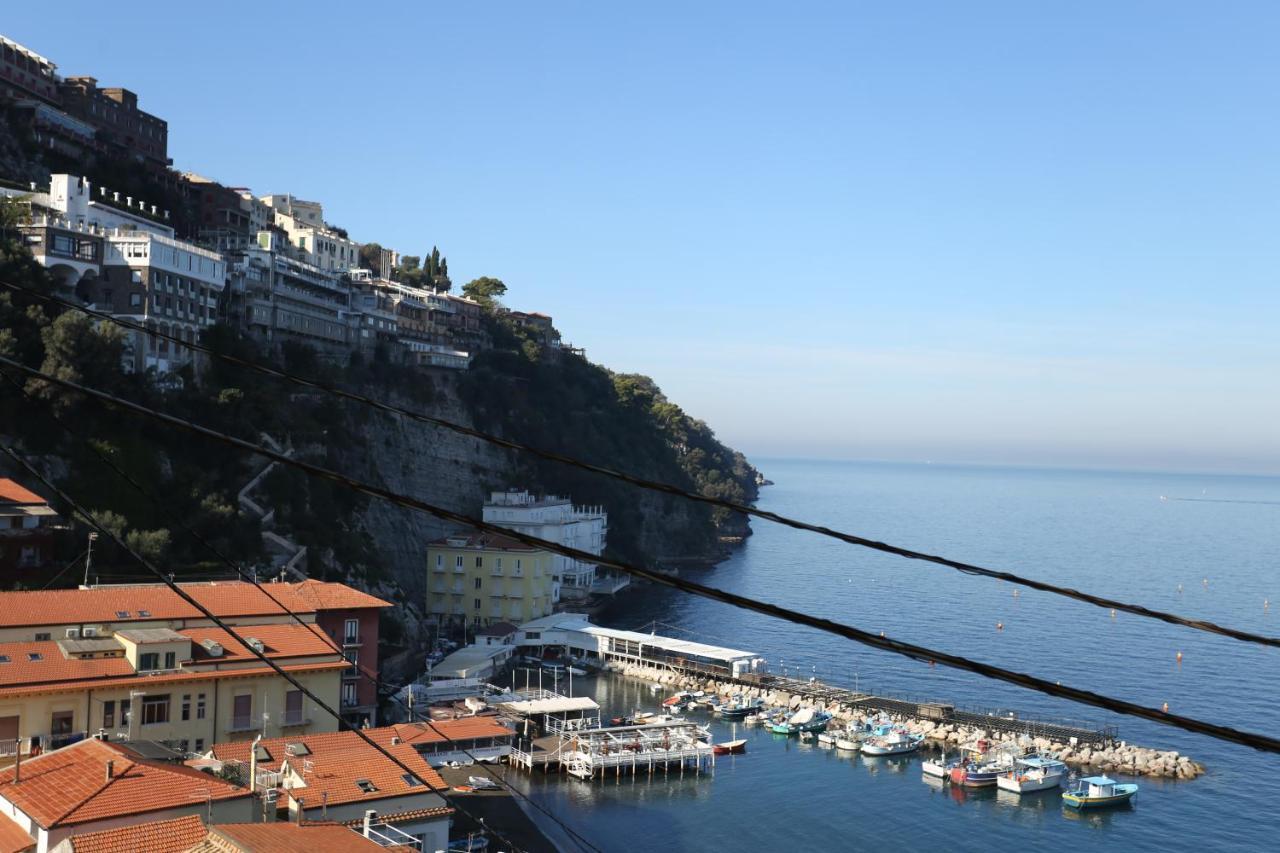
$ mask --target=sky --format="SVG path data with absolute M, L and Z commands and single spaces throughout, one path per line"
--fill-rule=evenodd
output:
M 128 14 L 103 14 L 101 3 L 13 4 L 0 23 L 5 34 L 52 59 L 64 75 L 88 74 L 139 93 L 141 107 L 167 120 L 174 166 L 265 193 L 287 192 L 324 202 L 327 220 L 410 255 L 441 247 L 456 285 L 483 274 L 506 281 L 510 307 L 551 313 L 564 337 L 613 370 L 651 374 L 672 400 L 749 455 L 1280 473 L 1280 52 L 1280 5 L 1270 2 L 804 2 L 276 3 L 178 4 L 131 0 Z

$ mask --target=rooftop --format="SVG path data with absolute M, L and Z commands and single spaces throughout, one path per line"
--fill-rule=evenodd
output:
M 14 782 L 15 767 L 0 770 L 0 795 L 15 805 L 46 829 L 205 803 L 252 796 L 248 790 L 188 767 L 149 761 L 127 746 L 89 739 L 21 762 L 20 782 Z M 111 774 L 107 772 L 108 762 L 112 762 Z
M 169 628 L 141 628 L 116 631 L 116 636 L 138 645 L 179 642 L 190 638 Z
M 204 840 L 207 830 L 198 815 L 188 815 L 178 818 L 144 823 L 72 836 L 70 840 L 72 853 L 152 853 L 174 853 L 178 851 L 185 851 Z
M 459 531 L 446 537 L 430 542 L 429 545 L 439 547 L 450 547 L 483 550 L 534 552 L 539 550 L 514 538 L 498 534 L 482 533 L 471 531 Z
M 757 653 L 652 634 L 600 627 L 590 623 L 584 613 L 558 613 L 536 619 L 520 626 L 522 632 L 556 630 L 573 631 L 593 636 L 633 641 L 647 646 L 676 654 L 719 661 L 730 661 L 753 657 Z
M 335 823 L 305 823 L 301 825 L 287 822 L 242 824 L 216 824 L 208 828 L 209 845 L 196 850 L 222 851 L 226 853 L 325 853 L 359 853 L 363 851 L 382 853 L 386 849 L 346 825 Z
M 476 674 L 469 671 L 486 665 L 496 657 L 511 653 L 512 647 L 503 645 L 468 645 L 450 654 L 431 667 L 430 674 L 432 678 L 460 678 Z
M 22 486 L 13 480 L 0 477 L 0 505 L 6 504 L 21 505 L 44 505 L 48 502 L 38 495 Z
M 47 626 L 138 621 L 161 621 L 207 618 L 163 584 L 100 586 L 70 590 L 0 591 L 0 627 Z M 339 583 L 309 580 L 297 583 L 266 583 L 262 586 L 286 607 L 297 613 L 314 613 L 320 610 L 391 607 L 391 603 Z M 219 617 L 244 617 L 281 615 L 285 612 L 269 597 L 250 583 L 237 581 L 178 584 L 182 590 Z
M 0 813 L 0 853 L 24 853 L 35 848 L 36 840 L 10 817 Z

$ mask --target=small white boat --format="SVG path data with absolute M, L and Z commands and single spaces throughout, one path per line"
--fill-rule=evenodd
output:
M 817 735 L 817 741 L 820 745 L 827 746 L 833 746 L 836 744 L 837 736 L 833 733 L 825 731 Z
M 1068 771 L 1067 765 L 1052 755 L 1038 754 L 1016 758 L 1013 769 L 997 777 L 996 784 L 1000 789 L 1020 794 L 1046 790 L 1060 786 Z
M 949 761 L 945 752 L 942 752 L 938 757 L 922 760 L 922 771 L 924 775 L 939 778 L 944 780 L 948 780 L 951 769 L 958 763 L 958 759 L 953 759 Z
M 815 736 L 812 732 L 808 731 L 801 731 L 799 735 L 799 739 L 804 742 L 812 741 Z
M 871 737 L 861 743 L 861 750 L 864 755 L 879 756 L 902 754 L 912 752 L 918 749 L 923 739 L 923 735 L 909 733 L 904 731 L 895 730 L 886 735 Z
M 743 718 L 742 722 L 748 726 L 757 726 L 760 722 L 760 716 L 757 714 L 750 714 Z
M 857 740 L 846 737 L 838 737 L 835 741 L 835 745 L 838 750 L 847 751 L 859 751 L 862 745 Z

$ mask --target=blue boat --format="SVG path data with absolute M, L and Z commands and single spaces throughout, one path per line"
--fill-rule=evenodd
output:
M 802 709 L 784 721 L 776 722 L 770 726 L 771 730 L 776 733 L 789 735 L 805 732 L 819 732 L 824 731 L 832 717 L 829 713 L 812 709 Z
M 1072 790 L 1066 791 L 1062 794 L 1064 805 L 1076 809 L 1113 807 L 1129 803 L 1136 794 L 1139 786 L 1134 783 L 1120 783 L 1105 776 L 1083 777 Z

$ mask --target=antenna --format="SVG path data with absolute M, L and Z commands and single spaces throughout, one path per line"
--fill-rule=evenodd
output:
M 98 537 L 98 532 L 90 532 L 88 535 L 88 545 L 87 549 L 84 576 L 84 586 L 88 587 L 89 583 L 90 570 L 93 546 Z

